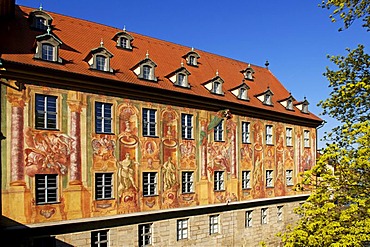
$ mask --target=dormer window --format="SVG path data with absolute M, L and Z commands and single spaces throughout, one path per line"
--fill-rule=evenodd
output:
M 309 114 L 309 112 L 308 107 L 309 103 L 306 98 L 305 96 L 304 99 L 304 100 L 295 104 L 295 105 L 302 113 Z
M 40 7 L 40 8 L 31 12 L 29 16 L 29 20 L 31 27 L 36 29 L 45 31 L 49 27 L 51 26 L 53 18 L 52 20 L 52 18 L 48 13 L 42 10 L 42 7 Z
M 241 73 L 243 73 L 244 77 L 247 80 L 251 80 L 251 81 L 255 80 L 253 78 L 253 74 L 255 73 L 253 69 L 249 63 L 248 66 L 245 70 L 242 70 Z
M 85 59 L 88 63 L 91 69 L 107 72 L 113 72 L 113 70 L 110 66 L 110 60 L 113 56 L 113 54 L 108 51 L 104 46 L 103 40 L 102 42 L 101 40 L 100 46 L 91 50 L 89 54 Z
M 184 67 L 183 63 L 181 63 L 181 67 L 175 71 L 166 76 L 173 84 L 177 86 L 186 88 L 190 88 L 188 78 L 190 74 L 190 72 Z
M 186 59 L 188 65 L 194 66 L 197 67 L 198 65 L 198 60 L 200 57 L 200 56 L 196 51 L 195 53 L 194 48 L 192 48 L 190 52 L 189 52 L 184 56 L 182 57 Z
M 291 94 L 290 93 L 289 97 L 279 101 L 278 102 L 285 107 L 286 110 L 294 111 L 294 107 L 293 102 L 295 100 Z
M 132 50 L 132 42 L 134 38 L 128 33 L 127 33 L 125 29 L 123 31 L 116 33 L 116 35 L 112 39 L 116 41 L 116 45 L 117 47 L 129 50 Z
M 269 86 L 268 89 L 264 92 L 260 94 L 256 95 L 255 95 L 264 105 L 273 106 L 272 98 L 273 94 L 274 93 L 270 90 Z
M 224 83 L 223 79 L 219 76 L 218 77 L 218 72 L 216 72 L 216 77 L 215 77 L 211 80 L 203 84 L 211 93 L 219 95 L 224 95 L 224 93 L 222 87 L 223 83 Z
M 238 98 L 238 99 L 245 100 L 249 100 L 248 93 L 249 87 L 246 83 L 245 85 L 244 79 L 242 83 L 237 87 L 231 90 L 230 90 L 232 94 Z
M 132 68 L 133 72 L 137 75 L 139 79 L 142 79 L 152 81 L 157 81 L 157 79 L 155 75 L 155 68 L 157 65 L 149 58 L 149 54 L 147 52 L 146 57 L 146 58 L 140 62 L 135 66 Z
M 40 35 L 36 37 L 35 53 L 34 58 L 39 59 L 46 61 L 62 63 L 62 59 L 59 56 L 59 48 L 62 43 L 61 41 L 52 34 L 50 33 L 50 29 L 49 27 L 46 34 Z

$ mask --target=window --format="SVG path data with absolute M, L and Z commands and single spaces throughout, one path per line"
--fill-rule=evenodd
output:
M 250 175 L 250 171 L 242 171 L 242 189 L 250 189 L 251 187 Z
M 250 143 L 250 123 L 248 122 L 242 122 L 242 143 Z
M 214 176 L 214 190 L 217 191 L 221 191 L 225 189 L 224 186 L 224 171 L 215 171 Z
M 286 109 L 289 110 L 294 110 L 293 107 L 293 103 L 292 99 L 288 99 L 287 102 Z
M 95 176 L 95 196 L 96 200 L 112 199 L 113 197 L 112 193 L 113 189 L 113 173 L 96 173 Z
M 223 120 L 221 120 L 219 124 L 214 128 L 214 141 L 223 141 Z
M 216 81 L 212 83 L 214 84 L 213 85 L 212 92 L 216 94 L 220 94 L 221 90 L 221 83 L 217 81 Z
M 283 219 L 283 206 L 277 206 L 277 221 L 282 221 Z
M 247 92 L 248 92 L 247 89 L 247 88 L 242 87 L 239 89 L 239 93 L 238 98 L 244 100 L 249 100 Z
M 245 218 L 245 227 L 248 228 L 252 227 L 252 222 L 253 224 L 252 219 L 252 215 L 253 211 L 251 209 L 250 211 L 246 211 Z
M 152 196 L 157 195 L 157 172 L 143 172 L 143 195 L 146 196 Z
M 192 193 L 194 192 L 193 185 L 193 172 L 182 172 L 182 193 Z
M 265 94 L 265 97 L 264 104 L 268 105 L 272 105 L 272 96 L 269 94 Z
M 177 220 L 177 240 L 187 239 L 188 237 L 188 219 L 179 219 L 181 220 Z
M 39 129 L 57 129 L 57 98 L 56 96 L 44 95 L 36 94 L 35 97 L 35 127 Z
M 182 114 L 181 116 L 182 134 L 182 138 L 185 139 L 192 139 L 193 137 L 193 115 L 189 114 Z
M 187 85 L 186 80 L 186 75 L 185 75 L 181 73 L 180 72 L 177 76 L 178 82 L 176 83 L 180 86 L 184 86 L 183 87 Z
M 109 103 L 95 102 L 95 127 L 96 133 L 112 133 L 112 104 Z
M 53 46 L 49 44 L 42 44 L 42 59 L 48 61 L 54 61 L 54 46 Z
M 308 108 L 308 104 L 302 104 L 302 113 L 304 113 L 308 114 L 309 113 Z
M 309 144 L 310 136 L 310 132 L 308 130 L 304 130 L 304 147 L 307 148 L 305 147 L 310 147 L 310 142 Z
M 42 30 L 46 30 L 47 28 L 47 20 L 45 18 L 41 17 L 35 17 L 35 22 L 34 24 L 35 28 Z
M 145 65 L 143 67 L 143 79 L 150 80 L 151 80 L 151 69 L 153 68 L 149 67 L 151 66 Z
M 126 50 L 129 46 L 129 40 L 127 38 L 123 37 L 122 36 L 119 40 L 119 46 L 123 48 L 126 48 Z
M 292 128 L 286 128 L 286 146 L 290 147 L 290 146 L 294 145 L 292 143 Z
M 145 109 L 144 107 L 143 112 L 143 135 L 146 136 L 156 136 L 156 113 L 157 111 L 153 109 Z
M 266 125 L 266 144 L 269 145 L 273 145 L 273 126 L 271 125 Z
M 92 231 L 91 234 L 91 246 L 94 247 L 107 247 L 109 246 L 108 233 L 110 231 L 106 230 L 101 230 L 97 231 Z
M 213 234 L 219 233 L 219 215 L 211 215 L 210 218 L 210 232 L 211 236 Z
M 286 185 L 289 186 L 293 186 L 293 170 L 286 170 Z
M 99 70 L 103 71 L 107 71 L 106 57 L 101 55 L 97 55 L 96 58 L 96 69 Z
M 192 48 L 191 51 L 190 51 L 184 56 L 183 56 L 186 60 L 188 65 L 194 66 L 197 67 L 198 65 L 198 60 L 200 57 L 200 56 L 196 51 L 195 53 L 194 48 Z
M 267 208 L 262 208 L 261 211 L 261 224 L 267 224 L 268 210 Z
M 152 243 L 152 225 L 151 223 L 149 224 L 145 224 L 139 225 L 139 245 L 140 247 L 143 246 L 151 245 Z
M 58 201 L 58 191 L 57 178 L 58 178 L 57 174 L 36 174 L 35 176 L 36 200 L 36 204 L 57 203 Z
M 272 187 L 274 186 L 273 181 L 273 170 L 266 170 L 266 187 Z

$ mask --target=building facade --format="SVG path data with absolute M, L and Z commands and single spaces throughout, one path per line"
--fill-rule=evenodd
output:
M 274 235 L 299 218 L 292 211 L 309 195 L 293 186 L 299 181 L 299 173 L 312 167 L 316 159 L 317 129 L 323 121 L 309 111 L 307 99 L 298 102 L 267 68 L 258 66 L 134 33 L 43 10 L 14 5 L 14 1 L 7 1 L 0 32 L 5 34 L 0 43 L 1 113 L 1 174 L 2 234 L 13 241 L 11 246 L 222 246 L 258 246 L 261 241 L 278 247 L 279 239 Z

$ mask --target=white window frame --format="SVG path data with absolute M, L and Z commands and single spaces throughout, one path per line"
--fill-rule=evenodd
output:
M 220 215 L 213 215 L 209 216 L 209 222 L 210 232 L 209 230 L 210 235 L 219 233 L 220 232 L 219 221 Z
M 103 71 L 108 71 L 108 58 L 105 56 L 101 54 L 97 54 L 95 55 L 95 59 L 96 67 L 95 65 L 96 70 Z M 102 63 L 103 61 L 103 65 Z
M 289 127 L 287 127 L 286 130 L 286 146 L 289 147 L 293 146 L 293 138 L 292 140 L 293 133 L 293 129 Z
M 289 169 L 287 170 L 286 171 L 286 185 L 288 186 L 292 186 L 294 185 L 293 180 L 293 170 Z
M 263 225 L 268 223 L 268 208 L 262 208 L 261 211 L 261 224 Z
M 264 97 L 264 104 L 268 105 L 272 105 L 272 95 L 270 93 L 266 93 Z
M 251 228 L 253 225 L 253 210 L 249 210 L 245 212 L 245 227 L 247 228 Z
M 156 172 L 143 172 L 143 196 L 147 197 L 148 196 L 154 196 L 158 195 L 157 184 L 158 186 L 158 173 Z
M 113 109 L 113 104 L 109 103 L 99 102 L 95 102 L 95 132 L 98 133 L 113 133 L 112 127 L 113 119 L 113 112 L 112 107 Z M 100 116 L 97 112 L 101 112 Z
M 39 94 L 35 94 L 35 128 L 38 129 L 49 129 L 56 130 L 58 127 L 58 96 Z M 39 120 L 43 120 L 42 127 L 41 125 L 41 121 L 38 125 Z
M 38 205 L 43 204 L 58 203 L 58 175 L 56 174 L 36 174 L 35 177 L 35 190 L 36 204 Z
M 283 221 L 283 206 L 277 206 L 277 220 L 278 222 Z
M 225 189 L 225 180 L 224 176 L 225 172 L 223 171 L 214 171 L 214 191 L 224 191 Z
M 219 142 L 225 141 L 224 140 L 224 121 L 223 118 L 217 126 L 215 126 L 214 131 L 214 141 Z
M 269 188 L 274 187 L 274 174 L 273 170 L 266 170 L 266 188 L 267 186 Z
M 95 199 L 98 200 L 102 200 L 113 199 L 113 181 L 114 183 L 113 177 L 113 173 L 95 173 Z
M 304 146 L 305 148 L 309 148 L 310 146 L 310 131 L 308 130 L 304 130 Z
M 251 189 L 251 171 L 247 170 L 249 171 L 242 171 L 242 189 Z
M 155 109 L 143 108 L 142 111 L 143 116 L 142 121 L 143 127 L 142 125 L 143 131 L 143 136 L 147 136 L 156 137 L 157 135 L 157 110 Z
M 251 143 L 250 138 L 250 122 L 242 122 L 242 142 L 243 144 L 247 144 Z
M 222 86 L 222 83 L 218 81 L 214 81 L 212 84 L 212 92 L 216 94 L 220 94 Z
M 181 116 L 182 135 L 182 138 L 185 139 L 193 139 L 193 116 L 192 114 L 188 114 L 182 113 Z
M 194 193 L 194 172 L 192 171 L 183 171 L 182 174 L 182 192 L 183 194 L 190 193 Z
M 139 233 L 138 231 L 139 239 L 139 246 L 148 246 L 152 244 L 152 223 L 149 223 L 145 224 L 140 224 L 138 227 Z
M 266 140 L 266 145 L 273 145 L 273 125 L 266 125 L 266 129 L 265 134 L 266 132 L 266 137 L 265 142 Z
M 55 61 L 55 46 L 49 43 L 45 43 L 47 42 L 41 44 L 41 46 L 42 51 L 41 52 L 41 59 L 45 61 Z M 46 48 L 47 46 L 47 50 Z
M 177 220 L 177 240 L 180 241 L 178 240 L 188 239 L 189 229 L 189 219 L 181 219 Z
M 96 247 L 109 246 L 109 230 L 100 230 L 98 231 L 92 231 L 91 234 L 91 246 Z

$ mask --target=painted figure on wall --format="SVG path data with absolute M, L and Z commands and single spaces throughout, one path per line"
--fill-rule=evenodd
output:
M 169 156 L 167 161 L 163 164 L 162 169 L 163 176 L 164 182 L 164 189 L 166 190 L 172 188 L 176 183 L 176 168 L 172 160 L 171 156 Z
M 134 176 L 135 168 L 134 170 L 134 165 L 139 163 L 133 161 L 130 157 L 130 153 L 126 153 L 126 156 L 124 160 L 118 162 L 118 178 L 119 182 L 118 189 L 118 193 L 120 196 L 123 192 L 123 191 L 127 190 L 132 187 L 136 190 L 137 190 L 137 186 L 135 185 Z
M 36 173 L 43 172 L 57 172 L 58 174 L 65 175 L 68 171 L 70 164 L 70 157 L 71 153 L 75 151 L 72 147 L 73 139 L 65 134 L 58 134 L 46 131 L 34 132 L 30 129 L 27 129 L 25 135 L 25 141 L 28 146 L 25 150 L 26 156 L 25 170 L 27 175 L 33 177 Z

